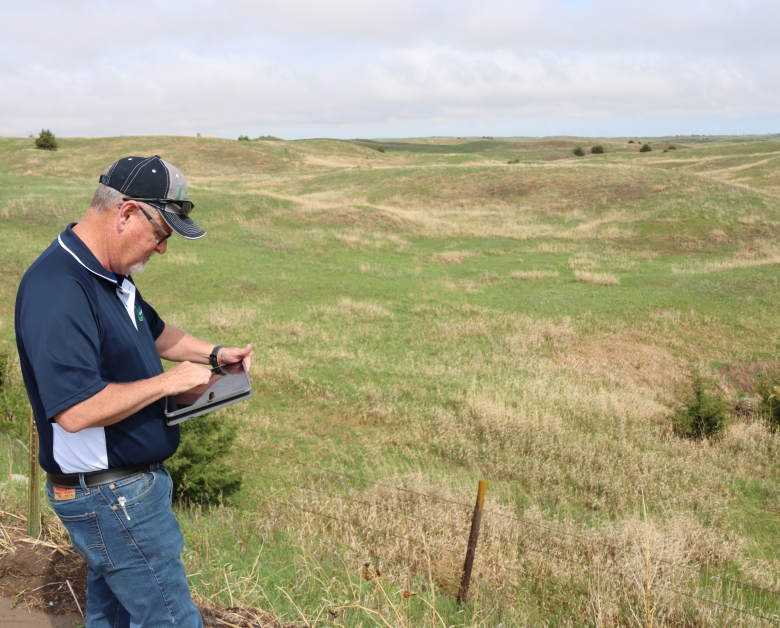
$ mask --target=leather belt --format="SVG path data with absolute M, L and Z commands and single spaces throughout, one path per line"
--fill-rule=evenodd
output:
M 156 464 L 146 465 L 119 467 L 101 471 L 85 473 L 81 474 L 77 473 L 71 474 L 46 474 L 48 481 L 54 485 L 66 488 L 81 488 L 80 476 L 83 475 L 85 486 L 92 487 L 111 482 L 115 482 L 142 471 L 152 471 L 160 469 L 163 463 L 154 463 Z

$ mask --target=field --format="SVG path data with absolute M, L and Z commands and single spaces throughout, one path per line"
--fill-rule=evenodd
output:
M 242 141 L 173 137 L 63 139 L 58 153 L 33 150 L 33 140 L 0 138 L 0 350 L 13 354 L 13 309 L 16 287 L 25 269 L 67 224 L 84 214 L 101 171 L 121 155 L 159 154 L 187 174 L 196 219 L 209 233 L 201 242 L 177 240 L 136 279 L 140 290 L 169 323 L 219 344 L 255 344 L 254 399 L 218 415 L 239 425 L 240 437 L 232 462 L 243 473 L 244 485 L 232 502 L 216 508 L 177 505 L 186 540 L 185 559 L 195 592 L 227 605 L 252 604 L 296 624 L 347 626 L 646 626 L 774 625 L 756 616 L 780 612 L 780 439 L 756 415 L 733 415 L 721 439 L 697 441 L 675 436 L 670 415 L 690 389 L 692 373 L 701 372 L 733 408 L 741 397 L 755 398 L 759 378 L 775 370 L 779 346 L 780 138 L 678 138 L 653 141 L 651 153 L 624 139 L 443 139 L 376 141 Z M 469 605 L 454 602 L 479 478 L 490 481 Z M 0 468 L 24 474 L 25 455 L 19 442 L 5 437 Z M 23 511 L 23 492 L 5 484 L 0 510 Z M 571 149 L 599 142 L 607 154 L 575 157 Z

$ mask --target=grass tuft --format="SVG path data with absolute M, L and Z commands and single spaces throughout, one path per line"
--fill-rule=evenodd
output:
M 606 273 L 598 273 L 582 270 L 578 270 L 574 272 L 575 279 L 579 282 L 595 284 L 603 286 L 620 286 L 620 280 L 616 276 Z
M 511 273 L 511 276 L 517 279 L 524 280 L 533 280 L 555 278 L 559 276 L 558 271 L 534 270 L 530 270 L 528 271 L 515 271 Z

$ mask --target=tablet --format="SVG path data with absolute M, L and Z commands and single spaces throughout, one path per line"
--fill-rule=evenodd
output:
M 212 369 L 212 374 L 208 383 L 175 396 L 165 398 L 165 415 L 167 423 L 170 426 L 207 414 L 245 400 L 252 397 L 251 382 L 242 362 L 226 365 Z

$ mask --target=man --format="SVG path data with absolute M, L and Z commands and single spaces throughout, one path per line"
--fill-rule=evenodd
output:
M 154 253 L 165 254 L 168 238 L 174 233 L 191 240 L 206 234 L 189 216 L 194 204 L 187 197 L 187 184 L 181 172 L 158 157 L 124 157 L 105 171 L 89 208 L 79 223 L 69 225 L 26 272 L 18 290 L 15 315 L 16 337 L 23 375 L 34 414 L 40 441 L 39 463 L 46 472 L 50 504 L 68 530 L 75 548 L 88 564 L 86 623 L 88 628 L 202 627 L 202 619 L 191 598 L 181 558 L 183 537 L 171 510 L 172 483 L 163 463 L 179 447 L 179 426 L 169 427 L 164 418 L 164 399 L 209 382 L 211 371 L 200 364 L 252 363 L 251 344 L 243 348 L 225 348 L 197 339 L 165 323 L 138 292 L 130 275 L 141 272 Z M 160 357 L 180 364 L 163 373 Z

